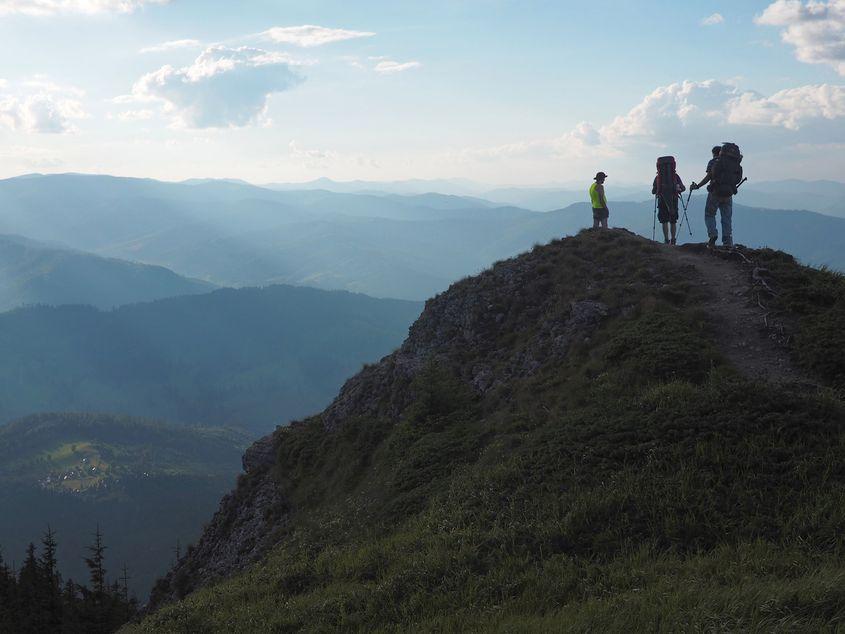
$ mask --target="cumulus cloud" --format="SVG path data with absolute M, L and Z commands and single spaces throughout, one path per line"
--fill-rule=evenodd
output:
M 417 61 L 410 61 L 401 63 L 388 59 L 384 59 L 378 62 L 374 68 L 377 73 L 384 74 L 394 74 L 421 67 L 421 63 Z
M 35 134 L 62 134 L 76 132 L 77 128 L 72 121 L 88 118 L 80 99 L 84 93 L 75 87 L 62 87 L 43 78 L 36 78 L 22 83 L 18 91 L 0 94 L 0 122 L 12 130 Z M 7 84 L 0 87 L 6 88 Z
M 263 39 L 279 43 L 291 44 L 302 47 L 315 47 L 346 40 L 372 37 L 376 33 L 334 28 L 329 28 L 313 25 L 303 25 L 288 27 L 274 27 L 260 34 Z
M 721 14 L 717 12 L 701 20 L 701 25 L 706 26 L 712 26 L 724 23 L 724 18 Z
M 48 16 L 66 13 L 97 14 L 102 13 L 130 13 L 146 5 L 167 4 L 170 0 L 0 0 L 0 15 L 15 14 L 21 14 L 33 16 Z
M 202 46 L 201 42 L 199 40 L 191 39 L 183 39 L 179 40 L 169 41 L 160 44 L 140 49 L 139 53 L 151 53 L 168 52 L 174 50 L 192 48 L 198 48 Z
M 698 156 L 716 143 L 731 140 L 750 152 L 761 153 L 787 152 L 790 147 L 819 147 L 845 143 L 845 86 L 824 84 L 802 86 L 780 91 L 769 96 L 740 88 L 734 83 L 709 80 L 700 82 L 688 81 L 658 87 L 627 112 L 603 124 L 583 122 L 558 137 L 536 139 L 492 147 L 463 149 L 448 157 L 462 163 L 473 162 L 507 161 L 516 169 L 522 161 L 526 165 L 559 160 L 579 165 L 585 162 L 618 160 L 628 168 L 632 164 L 652 165 L 654 156 L 664 153 L 690 157 Z
M 165 111 L 174 116 L 174 123 L 183 127 L 198 128 L 241 127 L 260 122 L 264 117 L 270 95 L 294 88 L 305 79 L 295 69 L 300 64 L 283 54 L 248 47 L 232 48 L 213 46 L 205 50 L 189 67 L 177 68 L 167 65 L 142 77 L 134 84 L 131 95 L 117 98 L 116 103 L 143 102 L 159 102 Z
M 845 118 L 845 86 L 823 84 L 803 86 L 780 91 L 767 98 L 747 91 L 732 102 L 728 115 L 728 123 L 737 124 L 781 127 L 795 131 L 800 130 L 805 125 L 821 121 L 833 121 Z
M 782 28 L 781 35 L 782 40 L 795 48 L 796 57 L 802 62 L 831 65 L 840 75 L 845 75 L 845 0 L 831 0 L 827 1 L 813 0 L 805 3 L 800 0 L 776 0 L 754 19 L 757 24 Z

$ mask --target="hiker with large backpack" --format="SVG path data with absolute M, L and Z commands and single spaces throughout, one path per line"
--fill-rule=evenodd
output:
M 589 189 L 589 193 L 591 201 L 593 216 L 593 229 L 608 228 L 609 211 L 605 192 L 603 184 L 608 175 L 603 172 L 597 172 L 594 182 Z
M 692 183 L 690 189 L 695 190 L 700 188 L 706 184 L 708 193 L 705 209 L 705 222 L 709 238 L 708 247 L 714 247 L 718 237 L 718 231 L 716 225 L 716 212 L 720 212 L 721 220 L 723 245 L 729 248 L 733 247 L 732 224 L 732 198 L 736 193 L 743 180 L 741 162 L 743 158 L 738 146 L 732 143 L 725 143 L 721 146 L 717 146 L 712 149 L 713 157 L 708 163 L 706 177 L 698 184 Z
M 671 156 L 657 158 L 657 174 L 653 182 L 652 194 L 656 196 L 657 220 L 661 223 L 665 244 L 676 244 L 676 228 L 679 216 L 678 208 L 680 196 L 686 189 L 676 170 L 676 160 Z

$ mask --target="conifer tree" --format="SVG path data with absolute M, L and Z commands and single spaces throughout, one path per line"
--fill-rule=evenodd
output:
M 91 556 L 84 559 L 89 571 L 90 588 L 87 592 L 83 591 L 86 606 L 84 617 L 85 625 L 92 634 L 104 633 L 108 631 L 108 615 L 106 574 L 105 565 L 105 547 L 103 543 L 102 534 L 98 525 L 96 530 L 94 543 L 87 548 Z
M 57 547 L 54 532 L 49 525 L 42 539 L 42 550 L 39 562 L 41 577 L 40 602 L 46 624 L 50 631 L 57 631 L 61 629 L 62 615 L 61 581 L 56 557 Z

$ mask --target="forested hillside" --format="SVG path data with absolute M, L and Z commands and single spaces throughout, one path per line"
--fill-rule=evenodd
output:
M 105 311 L 83 306 L 36 307 L 0 314 L 0 422 L 43 411 L 87 411 L 121 413 L 193 424 L 239 426 L 257 435 L 324 407 L 344 381 L 367 362 L 374 362 L 400 344 L 421 308 L 420 304 L 302 288 L 275 286 L 262 289 L 223 289 L 209 294 L 180 297 Z

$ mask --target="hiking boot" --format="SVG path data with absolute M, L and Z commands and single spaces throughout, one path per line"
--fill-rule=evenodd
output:
M 717 239 L 717 236 L 710 236 L 707 246 L 709 248 L 715 248 Z
M 676 245 L 676 240 L 674 237 L 672 240 L 671 238 L 670 244 L 672 245 Z
M 667 238 L 664 239 L 664 244 L 670 244 L 670 240 Z

